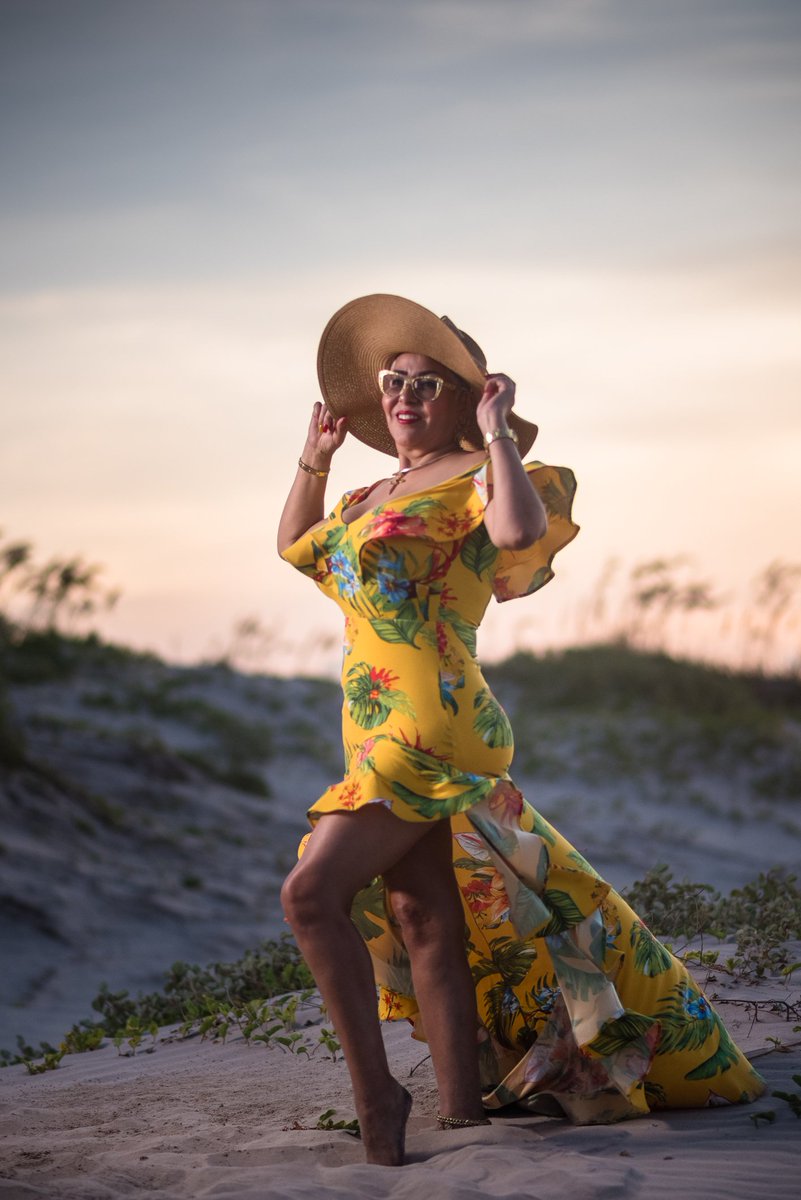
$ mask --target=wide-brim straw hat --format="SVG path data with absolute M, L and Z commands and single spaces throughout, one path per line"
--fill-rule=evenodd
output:
M 347 416 L 347 429 L 359 440 L 376 449 L 394 456 L 397 452 L 387 427 L 382 407 L 378 376 L 402 352 L 416 353 L 435 360 L 459 376 L 469 388 L 472 399 L 459 432 L 460 443 L 464 449 L 483 449 L 483 437 L 475 418 L 475 407 L 483 391 L 486 379 L 486 358 L 478 345 L 446 317 L 438 318 L 435 313 L 412 301 L 391 294 L 373 294 L 353 300 L 337 311 L 328 323 L 322 335 L 318 353 L 318 378 L 324 401 L 335 418 Z M 508 418 L 509 427 L 517 434 L 520 453 L 524 456 L 537 436 L 537 426 L 521 418 L 514 411 Z

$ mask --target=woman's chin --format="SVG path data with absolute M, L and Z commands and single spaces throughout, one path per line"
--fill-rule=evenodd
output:
M 431 439 L 427 435 L 425 428 L 420 425 L 403 425 L 395 424 L 389 430 L 397 447 L 422 449 L 426 448 L 427 444 Z

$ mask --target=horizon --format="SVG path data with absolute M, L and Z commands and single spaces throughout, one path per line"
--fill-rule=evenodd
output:
M 534 600 L 489 611 L 480 642 L 485 662 L 503 657 L 509 645 L 545 650 L 585 631 L 608 563 L 617 560 L 619 585 L 638 563 L 681 557 L 731 605 L 690 622 L 699 652 L 735 655 L 749 620 L 748 582 L 771 563 L 801 561 L 795 518 L 798 502 L 801 271 L 797 127 L 801 9 L 788 0 L 645 1 L 634 9 L 619 0 L 498 0 L 490 18 L 481 0 L 295 0 L 229 1 L 9 0 L 0 10 L 6 188 L 0 201 L 3 526 L 7 539 L 33 541 L 39 557 L 79 555 L 102 562 L 123 599 L 101 623 L 103 635 L 176 661 L 193 661 L 229 643 L 235 623 L 252 615 L 297 657 L 309 649 L 333 672 L 341 630 L 339 612 L 274 554 L 275 528 L 314 399 L 317 340 L 332 311 L 357 294 L 394 290 L 454 318 L 518 384 L 519 412 L 541 425 L 535 456 L 576 470 L 578 538 L 556 561 L 556 579 Z M 335 460 L 327 500 L 386 471 L 387 460 L 350 439 Z M 779 659 L 790 670 L 800 662 L 797 609 L 787 614 Z M 398 162 L 402 184 L 387 182 Z

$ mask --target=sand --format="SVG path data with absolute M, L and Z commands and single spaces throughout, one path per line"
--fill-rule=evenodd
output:
M 26 737 L 29 765 L 0 775 L 4 892 L 0 923 L 4 960 L 0 981 L 0 1045 L 12 1047 L 14 1033 L 57 1041 L 73 1021 L 91 1015 L 90 1000 L 102 978 L 113 988 L 156 988 L 171 961 L 230 960 L 283 928 L 276 894 L 305 826 L 304 808 L 340 770 L 338 696 L 333 686 L 306 681 L 244 677 L 222 669 L 182 669 L 134 660 L 108 669 L 86 669 L 67 681 L 13 687 L 9 698 Z M 774 980 L 754 987 L 719 974 L 698 976 L 739 1043 L 758 1058 L 769 1093 L 754 1105 L 662 1114 L 615 1126 L 579 1128 L 516 1111 L 476 1130 L 440 1132 L 435 1126 L 436 1096 L 430 1062 L 403 1024 L 384 1029 L 392 1067 L 414 1094 L 406 1168 L 367 1167 L 360 1143 L 345 1132 L 315 1129 L 323 1111 L 346 1120 L 354 1116 L 346 1068 L 317 1052 L 311 1060 L 231 1037 L 225 1044 L 178 1037 L 168 1029 L 127 1057 L 108 1042 L 95 1052 L 65 1057 L 56 1070 L 32 1077 L 22 1065 L 0 1070 L 0 1198 L 225 1197 L 526 1197 L 577 1200 L 591 1197 L 774 1200 L 801 1195 L 801 1123 L 771 1089 L 799 1090 L 791 1076 L 801 1071 L 798 1019 L 770 1011 L 770 1003 L 799 1005 L 801 980 Z M 795 868 L 801 859 L 801 830 L 793 790 L 768 786 L 782 762 L 697 750 L 688 757 L 671 752 L 656 766 L 649 739 L 666 731 L 611 714 L 533 715 L 511 695 L 508 706 L 519 732 L 517 778 L 526 793 L 618 888 L 661 860 L 683 875 L 729 889 L 776 863 Z M 268 797 L 221 781 L 201 763 L 218 763 L 232 748 L 271 790 Z M 773 1124 L 753 1123 L 753 1113 L 774 1111 Z M 253 722 L 270 724 L 263 750 Z
M 91 1000 L 104 980 L 112 990 L 157 990 L 172 962 L 229 961 L 284 929 L 277 893 L 307 826 L 304 810 L 341 772 L 340 689 L 322 681 L 247 676 L 221 668 L 182 668 L 135 658 L 103 667 L 88 662 L 70 678 L 10 687 L 9 700 L 26 739 L 29 765 L 13 772 L 0 768 L 0 942 L 4 958 L 0 981 L 0 1048 L 14 1048 L 16 1035 L 56 1042 L 73 1023 L 91 1015 Z M 727 892 L 777 864 L 795 871 L 801 859 L 801 832 L 789 729 L 784 751 L 736 754 L 727 743 L 710 750 L 692 720 L 679 727 L 617 713 L 540 713 L 508 684 L 498 690 L 518 733 L 514 777 L 525 794 L 618 890 L 642 876 L 658 862 L 669 863 L 677 879 L 701 880 Z M 201 765 L 223 766 L 232 754 L 270 789 L 267 797 L 222 782 Z
M 384 1026 L 389 1062 L 415 1097 L 407 1144 L 408 1165 L 400 1169 L 365 1165 L 360 1142 L 346 1132 L 314 1129 L 323 1112 L 335 1108 L 335 1121 L 352 1119 L 353 1111 L 345 1063 L 315 1054 L 311 1059 L 233 1038 L 217 1043 L 167 1030 L 128 1057 L 108 1043 L 95 1052 L 65 1057 L 57 1070 L 32 1077 L 22 1065 L 0 1071 L 0 1197 L 7 1200 L 37 1197 L 101 1200 L 127 1196 L 248 1198 L 337 1196 L 344 1197 L 534 1197 L 538 1200 L 680 1197 L 684 1200 L 796 1199 L 801 1171 L 801 1124 L 785 1101 L 770 1096 L 772 1089 L 799 1090 L 791 1077 L 801 1071 L 801 1037 L 786 1013 L 769 1011 L 771 1002 L 798 1001 L 798 989 L 779 979 L 752 985 L 703 973 L 699 977 L 716 1000 L 729 1028 L 768 1081 L 768 1093 L 753 1105 L 661 1113 L 612 1126 L 579 1127 L 519 1111 L 494 1117 L 488 1128 L 441 1132 L 435 1126 L 436 1094 L 426 1047 L 412 1040 L 405 1023 Z M 753 1113 L 774 1111 L 774 1122 L 754 1124 Z

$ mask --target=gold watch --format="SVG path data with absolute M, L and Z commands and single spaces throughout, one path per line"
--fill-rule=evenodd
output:
M 511 439 L 517 446 L 518 442 L 518 436 L 514 430 L 506 429 L 496 429 L 486 433 L 483 439 L 485 448 L 488 448 L 495 441 L 503 439 Z

